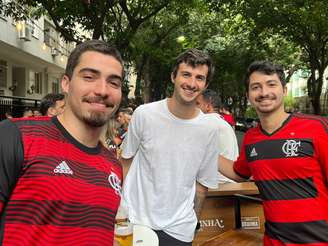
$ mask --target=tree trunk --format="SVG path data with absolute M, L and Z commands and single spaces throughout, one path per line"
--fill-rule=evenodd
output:
M 321 115 L 321 107 L 320 100 L 322 88 L 323 83 L 324 66 L 322 66 L 323 68 L 316 68 L 314 64 L 310 64 L 311 68 L 311 74 L 307 81 L 308 96 L 309 96 L 311 104 L 313 108 L 313 113 L 317 115 Z M 316 75 L 316 71 L 318 71 L 318 78 L 316 78 L 315 73 Z
M 151 86 L 150 88 L 151 83 L 150 79 L 149 62 L 149 58 L 147 57 L 145 62 L 143 74 L 144 82 L 143 95 L 143 99 L 144 103 L 146 103 L 150 102 L 151 96 Z
M 136 102 L 138 105 L 143 103 L 143 101 L 141 93 L 142 87 L 141 89 L 142 75 L 146 58 L 143 54 L 140 60 L 139 64 L 137 64 L 137 71 L 136 86 L 134 94 L 135 96 Z

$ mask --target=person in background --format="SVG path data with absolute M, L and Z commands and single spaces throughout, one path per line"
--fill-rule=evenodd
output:
M 120 146 L 123 140 L 126 135 L 128 129 L 129 123 L 131 119 L 131 116 L 133 112 L 131 109 L 127 108 L 121 108 L 118 110 L 117 117 L 117 121 L 119 124 L 118 133 L 115 139 L 115 143 L 117 143 L 117 146 Z
M 242 181 L 252 176 L 259 190 L 262 199 L 266 221 L 265 228 L 264 245 L 284 245 L 288 246 L 301 245 L 309 245 L 324 246 L 328 245 L 328 127 L 328 120 L 319 116 L 300 114 L 288 114 L 284 108 L 284 98 L 287 93 L 285 74 L 283 67 L 267 61 L 255 61 L 248 68 L 245 78 L 245 83 L 248 100 L 256 110 L 260 123 L 257 127 L 249 129 L 245 134 L 240 156 L 233 165 L 227 161 L 220 164 L 220 171 L 225 175 L 235 180 Z
M 205 89 L 202 94 L 198 96 L 197 100 L 197 104 L 204 114 L 214 114 L 216 117 L 217 123 L 219 130 L 219 144 L 218 148 L 220 152 L 219 155 L 219 160 L 218 164 L 220 164 L 222 159 L 227 159 L 233 161 L 237 159 L 239 153 L 238 149 L 238 145 L 235 133 L 231 126 L 218 114 L 219 109 L 221 105 L 221 101 L 219 95 L 214 91 L 210 89 Z M 219 183 L 235 182 L 234 181 L 224 176 L 218 171 L 218 177 Z
M 7 120 L 0 122 L 0 245 L 9 245 L 113 245 L 115 216 L 120 202 L 122 174 L 122 168 L 114 153 L 106 149 L 99 141 L 104 126 L 110 117 L 113 117 L 119 106 L 122 94 L 121 90 L 124 74 L 122 57 L 115 48 L 103 41 L 97 40 L 90 40 L 79 44 L 69 56 L 65 72 L 61 82 L 63 92 L 67 95 L 66 99 L 65 111 L 57 116 L 51 117 L 22 118 Z
M 65 103 L 65 98 L 64 94 L 58 93 L 50 93 L 46 95 L 41 99 L 40 107 L 40 111 L 43 116 L 51 116 L 49 117 L 55 116 L 60 114 L 64 111 Z
M 126 177 L 124 183 L 123 198 L 131 223 L 144 225 L 154 229 L 158 236 L 160 246 L 170 246 L 191 245 L 202 206 L 208 188 L 217 188 L 217 161 L 219 153 L 218 146 L 219 132 L 217 128 L 217 122 L 214 116 L 203 114 L 196 105 L 197 96 L 207 87 L 214 71 L 214 67 L 210 58 L 207 54 L 195 49 L 190 49 L 177 56 L 171 75 L 171 79 L 174 86 L 174 91 L 172 97 L 156 102 L 141 105 L 134 112 L 127 133 L 122 145 L 121 160 Z
M 24 109 L 22 118 L 29 118 L 34 116 L 33 113 L 33 111 L 29 108 L 28 107 Z
M 33 111 L 33 116 L 35 117 L 42 116 L 41 111 L 40 113 L 39 109 L 35 109 L 31 110 Z
M 101 137 L 101 140 L 105 147 L 112 150 L 116 151 L 116 150 L 118 146 L 117 138 L 118 132 L 119 124 L 115 118 L 111 118 L 107 121 L 109 122 L 104 126 L 104 130 Z
M 5 114 L 6 119 L 12 119 L 13 117 L 13 115 L 11 111 L 6 111 Z
M 235 128 L 236 123 L 234 118 L 232 114 L 229 109 L 229 106 L 225 104 L 222 104 L 219 110 L 219 114 L 223 117 L 223 119 L 229 123 L 233 128 L 234 130 Z

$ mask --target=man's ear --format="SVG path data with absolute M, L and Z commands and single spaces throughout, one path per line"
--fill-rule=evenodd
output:
M 174 79 L 175 79 L 173 72 L 171 74 L 171 81 L 174 85 L 175 81 Z
M 287 96 L 287 88 L 286 84 L 283 88 L 284 97 L 285 96 Z
M 56 109 L 52 107 L 49 107 L 47 111 L 47 115 L 50 116 L 55 116 L 56 114 Z
M 69 77 L 66 75 L 65 74 L 62 78 L 61 83 L 62 90 L 64 93 L 68 93 L 70 82 L 69 84 L 70 80 Z
M 206 107 L 207 112 L 213 112 L 213 107 L 209 102 L 208 104 L 207 102 Z

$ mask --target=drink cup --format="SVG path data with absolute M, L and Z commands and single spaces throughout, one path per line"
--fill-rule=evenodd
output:
M 127 221 L 117 221 L 116 225 L 115 223 L 115 228 L 114 237 L 115 241 L 121 246 L 132 246 L 133 240 L 133 226 L 130 222 L 126 220 Z

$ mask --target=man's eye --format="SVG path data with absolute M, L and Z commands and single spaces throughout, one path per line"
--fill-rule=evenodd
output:
M 110 85 L 113 87 L 117 88 L 121 87 L 121 81 L 119 80 L 114 80 L 116 79 L 112 80 L 109 80 L 108 83 Z
M 84 79 L 88 81 L 93 80 L 93 77 L 91 76 L 83 76 Z

